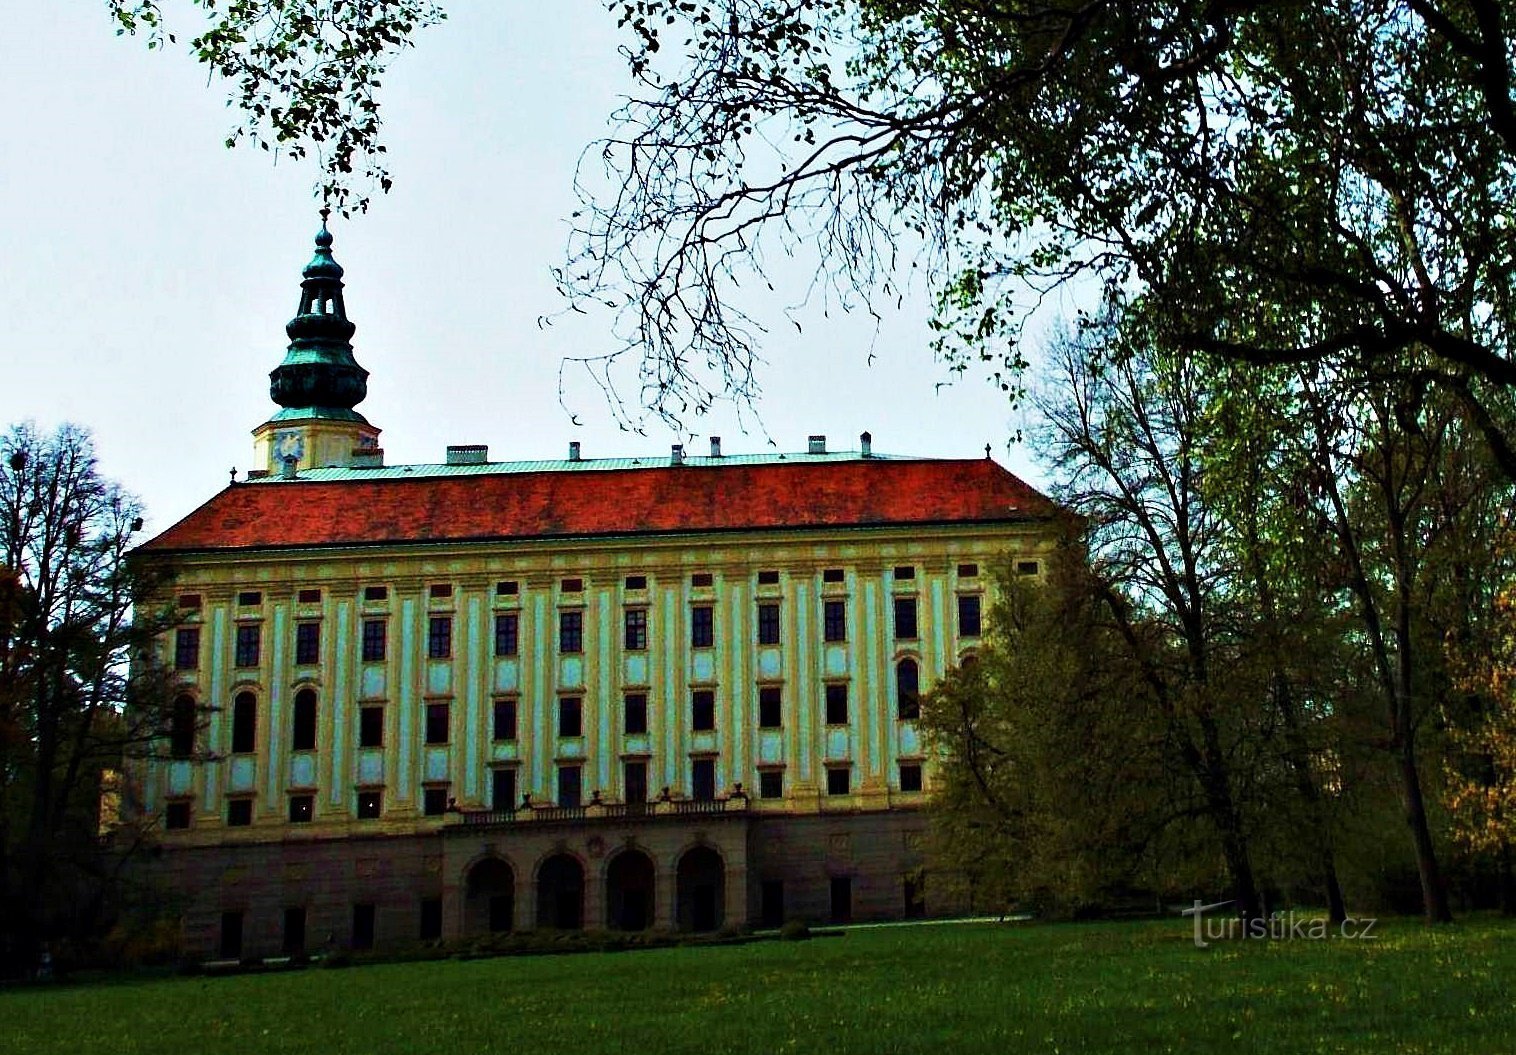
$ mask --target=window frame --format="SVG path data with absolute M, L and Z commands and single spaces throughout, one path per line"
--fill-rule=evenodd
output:
M 261 663 L 261 622 L 245 622 L 237 625 L 234 637 L 234 666 L 238 668 L 257 668 Z
M 361 635 L 360 655 L 362 662 L 384 662 L 387 657 L 387 620 L 380 618 L 368 618 L 363 620 Z
M 757 644 L 765 646 L 781 645 L 782 633 L 782 617 L 780 604 L 775 601 L 760 601 L 757 606 Z
M 296 623 L 295 648 L 294 663 L 299 666 L 311 666 L 320 664 L 320 647 L 321 625 L 319 621 L 303 620 Z
M 494 656 L 499 657 L 513 657 L 519 655 L 519 613 L 513 612 L 496 612 L 494 620 Z
M 691 689 L 690 702 L 690 719 L 692 732 L 716 732 L 716 694 L 714 689 L 708 688 Z
M 174 670 L 179 671 L 197 670 L 199 666 L 199 656 L 201 639 L 199 627 L 181 627 L 176 629 L 174 649 Z
M 648 609 L 644 607 L 633 607 L 624 609 L 623 628 L 623 647 L 625 651 L 641 652 L 648 650 Z
M 777 685 L 763 685 L 758 688 L 758 728 L 775 730 L 783 728 L 783 694 L 782 687 Z M 768 711 L 772 706 L 772 716 Z M 769 721 L 771 715 L 773 720 Z
M 558 740 L 583 738 L 583 697 L 575 695 L 558 696 L 557 703 L 558 711 L 556 727 Z
M 829 643 L 842 643 L 847 641 L 847 608 L 846 601 L 841 599 L 828 599 L 823 601 L 823 641 Z
M 452 658 L 452 615 L 435 614 L 428 616 L 427 658 L 431 660 L 444 660 Z
M 690 644 L 692 648 L 714 648 L 715 638 L 715 606 L 710 604 L 691 605 L 690 626 Z
M 381 704 L 368 704 L 359 706 L 359 734 L 358 745 L 360 749 L 376 749 L 384 747 L 385 706 Z
M 827 682 L 824 687 L 824 709 L 825 725 L 832 727 L 844 727 L 850 724 L 850 706 L 848 682 Z
M 584 614 L 582 609 L 572 608 L 559 610 L 558 648 L 559 654 L 583 654 Z

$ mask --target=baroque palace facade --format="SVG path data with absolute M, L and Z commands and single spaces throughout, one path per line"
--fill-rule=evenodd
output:
M 443 464 L 385 466 L 376 430 L 356 410 L 368 376 L 353 358 L 339 268 L 323 226 L 270 393 L 282 409 L 254 431 L 256 469 L 141 548 L 144 559 L 170 562 L 181 623 L 162 643 L 179 695 L 169 751 L 133 775 L 136 800 L 163 828 L 151 867 L 182 907 L 186 950 L 205 957 L 380 946 L 522 928 L 680 928 L 911 916 L 952 910 L 927 885 L 920 851 L 933 763 L 917 729 L 918 695 L 978 646 L 991 564 L 1010 558 L 1019 572 L 1036 575 L 1052 539 L 1053 504 L 991 460 L 898 459 L 873 453 L 867 433 L 856 451 L 832 452 L 815 436 L 804 453 L 755 456 L 671 454 L 659 459 L 584 459 L 575 443 L 564 462 L 490 462 L 483 447 L 449 447 Z

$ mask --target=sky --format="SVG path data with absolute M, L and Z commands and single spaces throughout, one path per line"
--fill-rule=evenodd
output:
M 617 49 L 622 38 L 599 0 L 560 0 L 536 5 L 453 0 L 446 24 L 427 30 L 391 68 L 382 97 L 394 190 L 362 216 L 332 223 L 358 361 L 370 371 L 367 400 L 357 408 L 378 428 L 388 464 L 441 461 L 446 444 L 488 443 L 491 459 L 558 458 L 578 439 L 586 457 L 664 455 L 675 441 L 703 454 L 708 434 L 721 435 L 726 453 L 804 450 L 809 434 L 826 434 L 832 449 L 852 449 L 867 429 L 879 453 L 981 458 L 988 443 L 997 459 L 1036 484 L 1044 482 L 1025 447 L 1008 441 L 1027 422 L 984 377 L 955 378 L 929 352 L 928 303 L 920 291 L 877 325 L 867 314 L 805 309 L 797 332 L 781 295 L 750 306 L 768 326 L 760 401 L 752 412 L 725 406 L 689 425 L 696 438 L 650 420 L 645 436 L 623 430 L 599 391 L 572 372 L 560 403 L 562 358 L 614 350 L 610 313 L 565 316 L 546 329 L 538 321 L 562 308 L 549 271 L 564 260 L 576 165 L 586 146 L 610 130 L 609 117 L 631 84 Z M 252 429 L 272 415 L 267 376 L 282 358 L 317 220 L 316 164 L 222 145 L 236 121 L 223 88 L 181 48 L 157 52 L 116 33 L 103 0 L 40 4 L 5 0 L 0 70 L 0 427 L 29 419 L 47 429 L 69 420 L 93 430 L 103 471 L 143 498 L 149 532 L 161 531 L 227 485 L 229 468 L 252 468 Z M 186 0 L 170 0 L 170 27 L 192 36 L 197 17 Z M 801 289 L 809 270 L 799 259 L 776 284 Z

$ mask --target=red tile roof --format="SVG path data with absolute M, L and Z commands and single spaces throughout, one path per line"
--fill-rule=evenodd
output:
M 722 531 L 1018 521 L 1051 517 L 1058 509 L 1049 499 L 991 460 L 863 460 L 709 467 L 673 466 L 624 470 L 547 471 L 375 480 L 285 481 L 233 484 L 141 548 L 150 552 L 199 551 L 462 541 L 583 537 Z

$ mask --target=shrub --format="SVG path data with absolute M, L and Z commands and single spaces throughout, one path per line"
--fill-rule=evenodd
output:
M 779 932 L 780 939 L 785 941 L 804 940 L 811 937 L 811 931 L 807 923 L 800 919 L 791 919 L 784 923 Z

